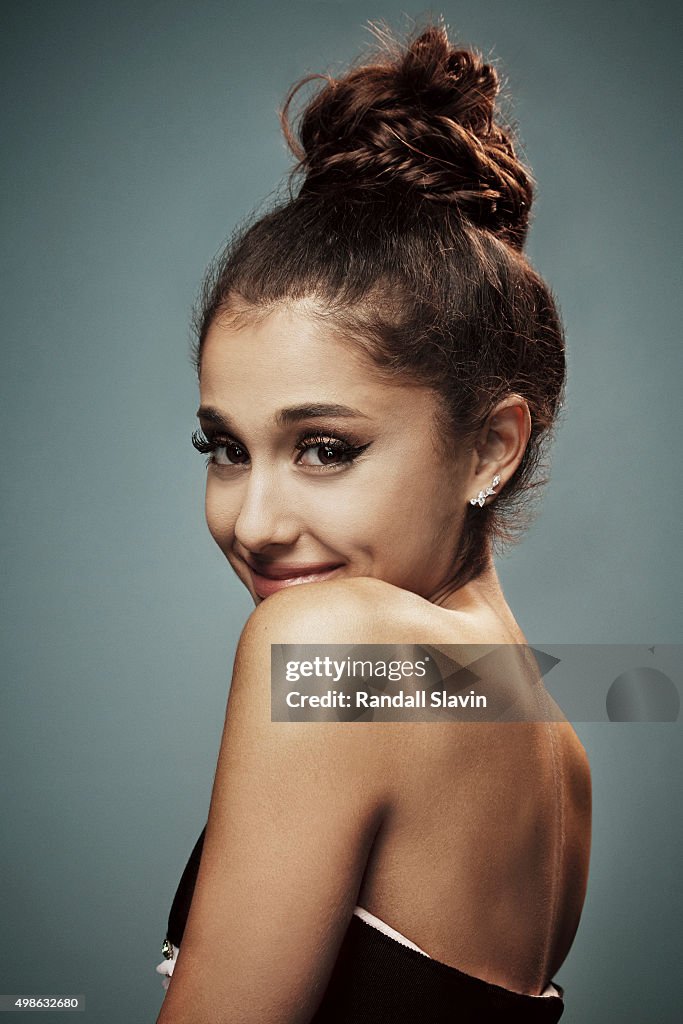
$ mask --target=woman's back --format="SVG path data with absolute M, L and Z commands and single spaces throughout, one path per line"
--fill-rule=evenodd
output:
M 487 611 L 475 583 L 459 592 L 461 608 L 436 604 L 375 578 L 355 577 L 291 588 L 256 611 L 240 641 L 208 825 L 208 854 L 201 836 L 188 862 L 171 909 L 164 955 L 171 956 L 170 975 L 180 946 L 180 988 L 170 1013 L 187 1013 L 201 993 L 201 971 L 211 971 L 216 1000 L 232 996 L 257 1019 L 266 1019 L 293 998 L 302 1019 L 328 1024 L 426 1019 L 448 1022 L 456 1010 L 463 1020 L 557 1021 L 562 1013 L 562 990 L 550 984 L 571 943 L 584 897 L 590 820 L 590 790 L 583 752 L 568 722 L 445 722 L 440 720 L 302 725 L 272 732 L 277 757 L 277 736 L 285 737 L 286 757 L 275 765 L 268 749 L 272 730 L 269 671 L 273 643 L 429 644 L 436 654 L 455 643 L 469 667 L 480 649 L 510 643 L 512 653 L 523 651 L 521 634 L 500 629 L 504 616 Z M 240 735 L 250 705 L 258 707 L 260 742 Z M 254 978 L 268 962 L 272 986 L 255 1006 Z M 231 786 L 244 796 L 229 801 L 225 788 Z M 524 696 L 522 680 L 514 679 L 515 695 Z
M 402 757 L 395 776 L 394 802 L 371 849 L 357 903 L 415 942 L 431 956 L 465 972 L 518 992 L 539 994 L 564 961 L 576 931 L 584 899 L 588 873 L 591 802 L 590 775 L 585 752 L 570 723 L 565 721 L 487 722 L 401 722 Z M 525 639 L 503 606 L 495 611 L 479 604 L 466 611 L 447 610 L 378 580 L 370 583 L 382 591 L 377 642 L 446 644 L 526 644 Z

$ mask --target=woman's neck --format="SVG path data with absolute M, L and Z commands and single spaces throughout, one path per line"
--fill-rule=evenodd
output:
M 461 611 L 473 611 L 484 605 L 504 618 L 513 617 L 504 595 L 490 549 L 488 549 L 485 557 L 484 568 L 473 578 L 459 585 L 457 576 L 452 584 L 447 584 L 432 597 L 432 602 L 446 609 Z

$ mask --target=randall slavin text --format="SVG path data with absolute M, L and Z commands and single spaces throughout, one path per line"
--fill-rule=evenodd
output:
M 304 694 L 298 691 L 289 691 L 286 695 L 286 702 L 289 707 L 296 708 L 308 707 L 371 708 L 395 707 L 416 708 L 487 708 L 486 696 L 471 690 L 467 693 L 449 693 L 445 690 L 429 690 L 419 689 L 408 692 L 401 690 L 393 694 L 380 694 L 359 690 L 352 692 L 341 690 L 328 690 L 319 694 Z

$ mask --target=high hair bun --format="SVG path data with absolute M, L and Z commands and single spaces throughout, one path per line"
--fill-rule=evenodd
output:
M 445 27 L 432 25 L 411 41 L 402 44 L 385 29 L 371 28 L 382 44 L 371 59 L 336 79 L 327 74 L 311 74 L 299 80 L 290 90 L 279 117 L 288 144 L 298 161 L 291 174 L 306 174 L 299 195 L 333 195 L 363 202 L 407 194 L 451 205 L 474 224 L 488 230 L 521 251 L 528 229 L 534 182 L 530 172 L 515 155 L 512 129 L 495 121 L 499 79 L 497 71 L 474 50 L 454 48 L 449 41 Z M 293 97 L 305 83 L 320 78 L 326 83 L 303 108 L 295 132 L 289 124 L 288 111 Z

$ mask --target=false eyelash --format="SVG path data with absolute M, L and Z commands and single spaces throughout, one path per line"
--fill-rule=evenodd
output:
M 369 447 L 370 442 L 365 444 L 354 444 L 348 438 L 338 435 L 310 434 L 303 432 L 294 447 L 299 451 L 303 451 L 323 445 L 336 450 L 345 457 L 344 462 L 351 462 L 366 449 Z M 203 454 L 211 454 L 221 447 L 225 447 L 230 444 L 240 444 L 227 437 L 217 434 L 207 438 L 203 436 L 200 430 L 195 430 L 192 435 L 191 442 L 194 448 Z M 207 466 L 211 463 L 211 459 L 207 459 Z
M 337 451 L 346 457 L 345 461 L 350 461 L 367 448 L 369 444 L 361 445 L 353 444 L 350 440 L 340 435 L 325 435 L 319 434 L 315 435 L 307 434 L 303 434 L 294 447 L 299 451 L 304 451 L 310 448 L 315 448 L 323 445 Z
M 200 430 L 197 429 L 192 433 L 191 442 L 194 448 L 201 453 L 206 454 L 213 452 L 222 445 L 217 442 L 222 441 L 227 442 L 228 438 L 222 438 L 215 434 L 210 438 L 204 437 Z
M 207 470 L 213 459 L 212 455 L 218 448 L 225 447 L 232 443 L 231 439 L 217 434 L 212 435 L 208 438 L 203 435 L 200 430 L 197 429 L 192 433 L 191 442 L 194 448 L 201 453 L 209 455 L 205 462 L 205 466 Z

